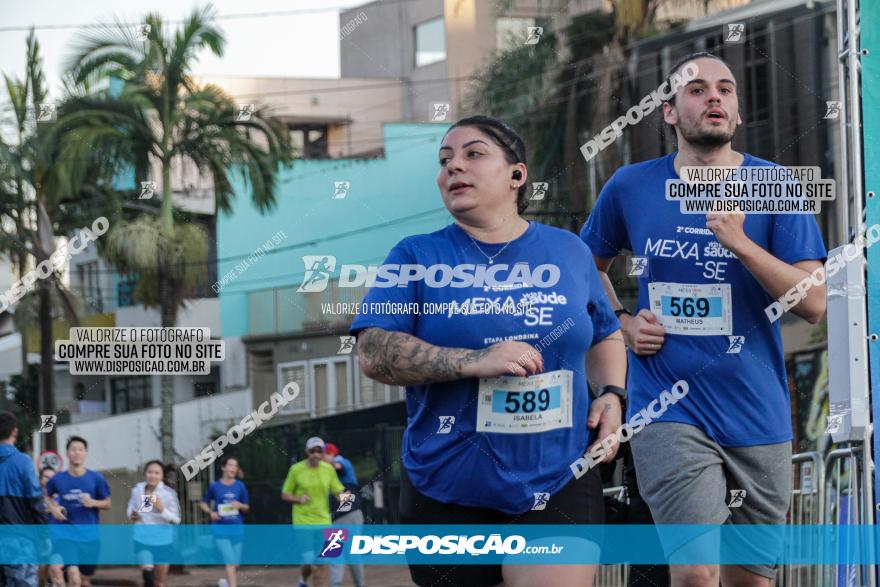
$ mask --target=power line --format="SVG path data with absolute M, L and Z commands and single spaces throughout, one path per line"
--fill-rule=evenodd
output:
M 258 12 L 250 13 L 237 13 L 213 16 L 208 20 L 238 20 L 256 18 L 264 18 L 306 15 L 333 12 L 340 12 L 354 9 L 358 6 L 329 6 L 329 7 Z M 108 23 L 62 23 L 60 24 L 30 25 L 16 25 L 0 27 L 0 32 L 28 32 L 32 29 L 37 30 L 100 29 L 107 28 Z M 386 0 L 376 3 L 381 6 L 414 1 L 412 0 Z M 110 27 L 117 25 L 135 27 L 143 25 L 143 22 L 123 22 L 121 23 L 110 23 Z M 187 20 L 167 20 L 162 23 L 181 25 L 187 23 Z

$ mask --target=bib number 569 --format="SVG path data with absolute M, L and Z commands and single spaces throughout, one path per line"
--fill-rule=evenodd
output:
M 691 317 L 696 316 L 701 317 L 705 317 L 709 314 L 710 306 L 709 299 L 700 297 L 698 298 L 672 296 L 670 299 L 670 305 L 671 315 L 676 317 L 680 316 Z
M 543 411 L 549 407 L 550 401 L 550 393 L 548 389 L 541 389 L 539 392 L 531 391 L 522 392 L 508 391 L 505 400 L 504 410 L 508 413 L 531 413 L 536 410 Z

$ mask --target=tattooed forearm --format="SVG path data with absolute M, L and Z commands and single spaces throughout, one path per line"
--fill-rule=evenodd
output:
M 366 372 L 373 378 L 383 383 L 397 385 L 418 385 L 455 380 L 468 377 L 466 370 L 467 366 L 477 362 L 487 354 L 489 349 L 474 350 L 459 348 L 449 348 L 432 345 L 412 335 L 375 328 L 368 328 L 358 336 L 358 351 L 362 365 L 366 366 Z

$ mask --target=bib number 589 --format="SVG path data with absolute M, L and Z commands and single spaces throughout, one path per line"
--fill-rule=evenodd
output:
M 531 391 L 522 392 L 508 391 L 505 400 L 504 410 L 508 413 L 531 413 L 536 410 L 543 411 L 549 407 L 550 401 L 550 393 L 548 389 L 541 389 L 539 392 Z

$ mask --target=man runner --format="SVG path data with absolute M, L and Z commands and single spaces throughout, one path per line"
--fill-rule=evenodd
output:
M 675 128 L 679 152 L 619 169 L 606 184 L 580 236 L 592 250 L 629 349 L 629 417 L 649 405 L 658 392 L 679 379 L 688 380 L 690 393 L 631 439 L 639 488 L 657 524 L 784 524 L 791 490 L 791 415 L 779 321 L 770 323 L 763 309 L 823 264 L 826 251 L 814 217 L 794 214 L 681 214 L 678 201 L 665 200 L 666 181 L 679 179 L 681 166 L 768 166 L 773 164 L 730 148 L 740 118 L 735 78 L 726 63 L 714 55 L 703 53 L 688 56 L 675 65 L 670 75 L 694 63 L 698 74 L 663 105 L 663 120 Z M 667 538 L 663 543 L 670 560 L 673 586 L 718 586 L 719 577 L 725 586 L 771 586 L 776 573 L 774 566 L 677 565 L 674 551 L 683 544 L 671 544 Z M 625 248 L 648 261 L 640 277 L 637 310 L 634 316 L 619 303 L 607 274 L 613 259 Z M 825 287 L 813 287 L 792 311 L 812 324 L 818 322 L 825 312 Z M 746 496 L 738 507 L 729 507 L 731 492 Z

